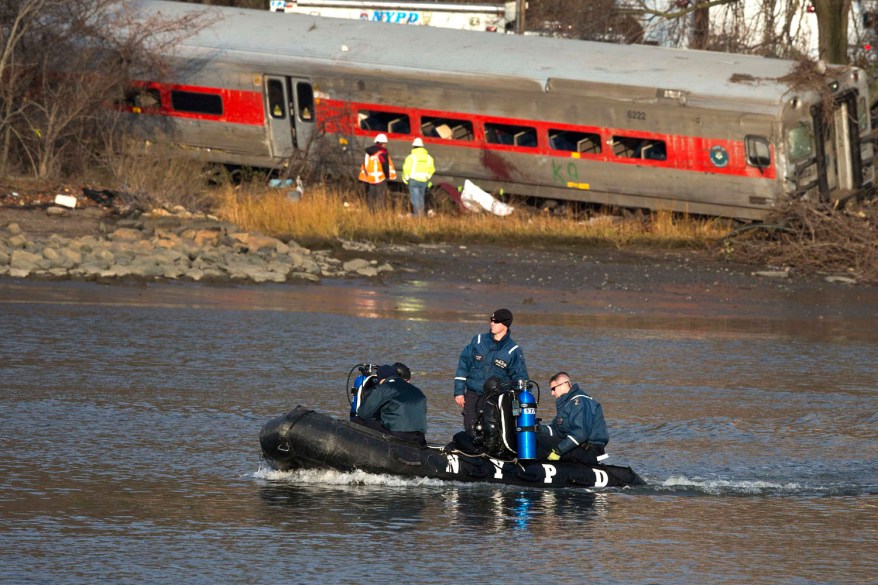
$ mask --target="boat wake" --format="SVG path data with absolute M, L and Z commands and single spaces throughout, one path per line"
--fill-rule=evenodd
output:
M 650 480 L 649 487 L 644 491 L 698 495 L 703 494 L 709 495 L 750 496 L 754 495 L 767 496 L 823 497 L 832 496 L 856 496 L 875 494 L 875 487 L 868 485 L 833 482 L 826 483 L 793 481 L 783 482 L 752 479 L 724 479 L 718 478 L 688 477 L 681 475 L 676 475 L 663 480 Z
M 657 491 L 689 491 L 713 495 L 731 495 L 736 493 L 743 495 L 756 495 L 775 494 L 779 495 L 800 493 L 804 490 L 802 484 L 796 482 L 780 483 L 761 480 L 740 480 L 706 479 L 698 477 L 690 478 L 683 476 L 671 476 L 663 482 L 651 485 Z
M 401 477 L 387 474 L 375 474 L 357 470 L 350 472 L 345 472 L 328 469 L 303 469 L 288 471 L 275 470 L 268 467 L 262 467 L 253 474 L 254 478 L 280 483 L 326 485 L 353 485 L 357 486 L 372 485 L 399 487 L 442 486 L 451 485 L 455 483 L 436 479 L 426 478 Z

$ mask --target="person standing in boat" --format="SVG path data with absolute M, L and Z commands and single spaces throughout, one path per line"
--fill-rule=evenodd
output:
M 427 401 L 422 391 L 399 376 L 395 367 L 390 365 L 382 365 L 377 370 L 378 385 L 370 391 L 357 410 L 357 415 L 353 420 L 402 439 L 425 445 Z
M 454 400 L 462 410 L 465 431 L 470 437 L 474 437 L 473 426 L 477 419 L 477 401 L 484 391 L 484 384 L 492 376 L 498 377 L 501 383 L 517 384 L 519 380 L 529 380 L 523 350 L 511 339 L 510 330 L 513 319 L 512 312 L 504 308 L 496 310 L 491 316 L 489 332 L 476 335 L 468 345 L 461 352 L 454 381 Z
M 556 399 L 557 414 L 550 424 L 539 424 L 537 439 L 537 455 L 539 459 L 576 462 L 593 465 L 607 458 L 605 448 L 609 440 L 607 429 L 601 405 L 592 397 L 579 388 L 578 384 L 573 384 L 567 372 L 559 372 L 552 377 L 549 382 L 550 391 Z

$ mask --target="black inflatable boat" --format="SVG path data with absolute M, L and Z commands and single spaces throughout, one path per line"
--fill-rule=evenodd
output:
M 264 458 L 272 468 L 283 471 L 299 469 L 333 469 L 346 472 L 358 469 L 370 473 L 412 477 L 424 477 L 451 481 L 496 483 L 532 487 L 554 488 L 567 487 L 597 488 L 645 485 L 644 481 L 629 467 L 598 464 L 592 466 L 576 463 L 541 461 L 518 462 L 514 457 L 503 458 L 482 454 L 467 454 L 452 443 L 446 446 L 430 445 L 423 447 L 362 425 L 334 418 L 300 406 L 293 410 L 268 422 L 261 430 L 260 442 Z

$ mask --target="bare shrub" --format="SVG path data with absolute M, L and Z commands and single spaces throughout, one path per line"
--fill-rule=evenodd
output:
M 529 3 L 526 19 L 527 29 L 553 35 L 588 40 L 608 41 L 624 43 L 637 43 L 642 41 L 643 29 L 636 17 L 620 10 L 614 0 L 594 0 L 587 2 L 576 0 L 535 0 Z
M 0 29 L 3 33 L 0 50 L 0 130 L 0 173 L 25 173 L 43 179 L 78 173 L 101 145 L 96 127 L 103 111 L 121 99 L 134 71 L 156 71 L 164 67 L 161 56 L 165 50 L 206 25 L 200 13 L 176 21 L 157 16 L 143 19 L 136 11 L 133 3 L 115 0 L 0 0 Z
M 135 142 L 128 142 L 115 153 L 109 153 L 104 158 L 104 164 L 114 191 L 118 192 L 119 202 L 124 210 L 146 211 L 157 208 L 169 208 L 180 205 L 191 211 L 208 211 L 212 200 L 205 193 L 208 175 L 208 163 L 182 153 L 173 145 Z
M 878 207 L 873 199 L 866 207 L 850 211 L 839 210 L 803 201 L 795 201 L 777 209 L 764 223 L 738 229 L 721 240 L 718 253 L 726 258 L 751 264 L 760 264 L 778 267 L 793 268 L 805 274 L 829 273 L 850 275 L 866 282 L 878 282 Z

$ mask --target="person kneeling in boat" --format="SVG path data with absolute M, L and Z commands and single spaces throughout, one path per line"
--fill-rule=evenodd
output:
M 377 370 L 378 385 L 370 391 L 357 410 L 357 416 L 352 420 L 402 439 L 425 445 L 427 400 L 422 391 L 399 376 L 395 367 L 390 365 L 382 365 Z
M 556 397 L 557 414 L 550 424 L 541 424 L 538 429 L 537 442 L 538 458 L 553 461 L 577 462 L 592 465 L 607 458 L 605 447 L 609 439 L 606 425 L 601 405 L 593 398 L 580 389 L 578 384 L 572 384 L 568 374 L 564 372 L 560 372 L 551 378 L 549 384 L 552 395 Z

